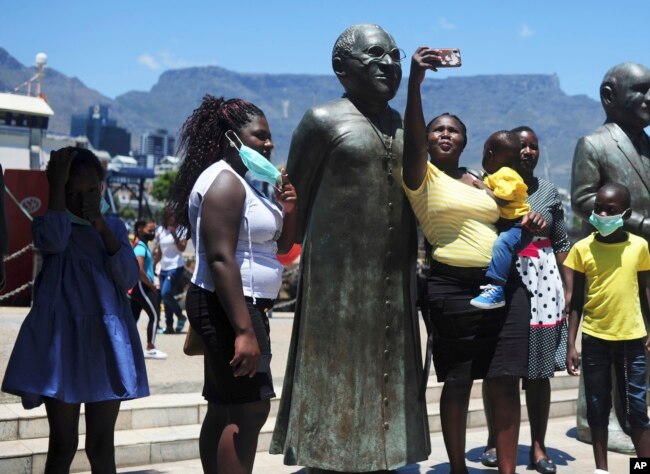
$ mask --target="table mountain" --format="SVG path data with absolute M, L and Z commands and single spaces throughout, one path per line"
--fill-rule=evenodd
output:
M 184 120 L 199 103 L 205 93 L 246 98 L 264 110 L 270 123 L 275 142 L 274 163 L 285 163 L 292 132 L 307 108 L 341 96 L 343 90 L 334 75 L 268 74 L 237 73 L 220 67 L 208 66 L 165 71 L 149 92 L 131 91 L 113 100 L 87 87 L 77 78 L 71 78 L 52 68 L 47 68 L 43 89 L 56 114 L 51 122 L 50 130 L 68 134 L 71 114 L 85 114 L 89 106 L 98 103 L 110 104 L 110 116 L 132 132 L 134 148 L 138 144 L 140 133 L 163 127 L 175 133 Z M 457 114 L 468 127 L 469 143 L 461 161 L 469 167 L 479 167 L 483 141 L 494 131 L 527 124 L 537 131 L 542 151 L 537 173 L 541 177 L 547 176 L 559 186 L 568 187 L 573 149 L 579 137 L 591 131 L 604 121 L 604 114 L 598 102 L 584 95 L 569 96 L 561 90 L 559 78 L 555 75 L 487 75 L 441 79 L 427 78 L 422 87 L 426 118 L 446 111 Z M 33 75 L 35 70 L 19 63 L 5 50 L 0 47 L 0 90 L 10 90 Z M 399 111 L 404 111 L 406 96 L 406 77 L 391 105 Z

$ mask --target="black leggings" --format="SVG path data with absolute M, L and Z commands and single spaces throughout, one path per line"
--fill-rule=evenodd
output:
M 147 343 L 155 346 L 155 340 L 160 318 L 160 298 L 158 292 L 143 284 L 141 280 L 138 283 L 133 289 L 131 295 L 131 308 L 134 319 L 137 321 L 143 308 L 150 319 L 147 326 Z
M 70 467 L 77 450 L 79 435 L 78 428 L 79 424 L 80 404 L 70 404 L 51 398 L 45 398 L 45 404 L 50 431 L 48 450 L 44 474 L 69 473 Z M 85 404 L 86 435 L 85 450 L 90 463 L 93 474 L 112 474 L 116 472 L 114 449 L 114 429 L 120 406 L 120 400 L 110 400 Z

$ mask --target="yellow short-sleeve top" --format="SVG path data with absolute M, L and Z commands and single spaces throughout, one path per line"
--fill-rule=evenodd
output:
M 527 186 L 524 182 L 522 177 L 514 169 L 507 167 L 502 167 L 496 172 L 484 178 L 484 183 L 493 191 L 495 196 L 509 202 L 504 206 L 499 207 L 501 217 L 508 219 L 516 219 L 522 217 L 530 212 L 530 206 L 527 202 L 528 197 L 527 190 Z
M 497 235 L 494 225 L 499 217 L 499 210 L 494 200 L 487 195 L 485 191 L 467 185 L 448 176 L 431 163 L 428 163 L 425 179 L 418 189 L 412 190 L 403 184 L 406 195 L 419 222 L 425 237 L 432 246 L 432 256 L 437 262 L 460 267 L 487 267 L 491 258 L 492 247 Z

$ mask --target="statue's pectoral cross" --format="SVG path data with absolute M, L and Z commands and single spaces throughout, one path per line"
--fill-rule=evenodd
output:
M 392 174 L 393 170 L 393 166 L 397 164 L 397 157 L 393 155 L 392 150 L 392 137 L 388 136 L 388 145 L 385 144 L 385 153 L 381 157 L 382 161 L 383 159 L 385 170 L 386 168 L 387 177 L 389 181 L 393 178 Z
M 397 159 L 392 153 L 391 151 L 387 151 L 384 155 L 381 156 L 381 159 L 384 161 L 384 165 L 388 176 L 392 176 L 393 167 L 396 163 Z

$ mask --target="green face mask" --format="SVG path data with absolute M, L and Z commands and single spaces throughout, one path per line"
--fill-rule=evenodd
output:
M 620 228 L 623 227 L 624 223 L 623 214 L 619 214 L 610 216 L 600 216 L 593 211 L 589 218 L 589 223 L 594 226 L 599 233 L 603 236 L 607 236 L 611 234 Z
M 237 148 L 240 157 L 244 165 L 246 166 L 253 177 L 258 180 L 270 183 L 272 185 L 276 185 L 280 176 L 280 171 L 271 164 L 269 160 L 253 149 L 244 145 L 234 131 L 228 130 L 225 135 L 233 147 Z M 231 132 L 239 143 L 239 146 L 229 137 L 228 132 Z
M 66 210 L 71 223 L 80 225 L 91 226 L 92 223 L 78 216 L 67 209 Z M 103 199 L 101 199 L 100 204 L 100 211 L 103 215 L 107 212 L 110 207 L 108 203 Z

